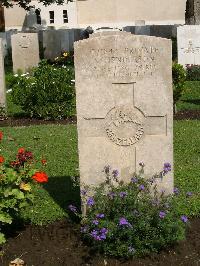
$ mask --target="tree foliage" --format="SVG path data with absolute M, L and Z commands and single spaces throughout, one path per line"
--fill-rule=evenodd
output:
M 0 5 L 1 5 L 8 8 L 13 6 L 14 3 L 23 8 L 26 10 L 30 10 L 28 9 L 31 9 L 29 8 L 34 6 L 32 2 L 30 1 L 32 0 L 18 0 L 13 2 L 9 0 L 2 0 L 0 1 Z M 61 5 L 65 2 L 73 2 L 73 0 L 66 0 L 68 1 L 62 0 L 41 0 L 37 1 L 44 4 L 43 5 L 47 6 L 52 4 L 55 3 L 59 5 Z

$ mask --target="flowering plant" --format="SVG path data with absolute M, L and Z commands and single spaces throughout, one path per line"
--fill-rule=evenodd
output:
M 74 63 L 74 53 L 71 51 L 63 51 L 60 56 L 56 57 L 54 61 L 53 62 L 54 65 L 61 66 L 67 66 L 72 65 L 73 67 Z
M 48 64 L 47 60 L 42 60 L 37 67 L 33 68 L 30 73 L 16 74 L 10 78 L 9 82 L 9 86 L 11 90 L 11 96 L 13 103 L 21 106 L 22 110 L 27 116 L 37 118 L 49 120 L 50 119 L 61 119 L 70 117 L 75 115 L 75 102 L 74 75 L 74 69 L 70 67 L 59 67 L 52 65 Z
M 0 154 L 0 226 L 1 230 L 3 230 L 2 226 L 5 224 L 11 224 L 16 217 L 19 210 L 25 207 L 32 202 L 34 196 L 32 190 L 34 183 L 43 183 L 48 181 L 48 177 L 45 172 L 38 171 L 34 167 L 34 158 L 32 152 L 28 151 L 24 148 L 19 148 L 15 160 L 10 162 L 5 159 L 3 155 Z M 5 243 L 5 237 L 2 231 L 0 231 L 0 244 Z M 0 142 L 2 141 L 4 133 L 0 132 Z
M 186 66 L 187 76 L 187 80 L 192 81 L 200 81 L 200 65 L 193 65 L 187 64 Z
M 119 171 L 112 170 L 110 166 L 106 166 L 104 170 L 106 175 L 106 181 L 95 188 L 92 193 L 88 187 L 81 190 L 82 200 L 86 206 L 82 220 L 82 224 L 81 231 L 85 240 L 91 245 L 101 252 L 107 255 L 119 257 L 143 256 L 153 252 L 157 252 L 164 247 L 180 240 L 184 239 L 186 226 L 188 220 L 186 216 L 176 212 L 176 203 L 177 195 L 166 195 L 163 190 L 159 191 L 156 180 L 160 175 L 156 175 L 152 178 L 146 179 L 136 174 L 132 177 L 129 183 L 124 183 L 119 180 Z M 170 163 L 165 163 L 162 172 L 162 178 L 167 178 L 167 173 L 172 170 Z M 69 207 L 71 211 L 78 215 L 78 211 L 75 206 L 71 205 Z M 144 169 L 144 163 L 140 163 L 141 168 Z

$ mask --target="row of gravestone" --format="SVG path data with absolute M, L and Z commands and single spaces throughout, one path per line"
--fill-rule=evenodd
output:
M 104 32 L 91 35 L 89 39 L 75 42 L 75 59 L 76 93 L 79 159 L 81 183 L 95 185 L 104 180 L 102 169 L 109 164 L 118 169 L 122 180 L 127 181 L 134 172 L 138 172 L 139 162 L 143 161 L 145 165 L 145 175 L 149 177 L 162 170 L 163 164 L 168 161 L 173 167 L 173 104 L 172 81 L 172 46 L 170 40 L 161 38 L 135 35 L 124 32 Z M 18 35 L 12 36 L 17 42 L 16 46 L 25 52 L 16 54 L 19 61 L 23 55 L 30 62 L 33 54 L 30 49 L 36 49 L 37 41 L 31 37 L 28 44 Z M 165 177 L 157 179 L 158 187 L 168 193 L 173 191 L 173 171 Z M 3 77 L 3 54 L 1 45 L 0 70 L 2 83 Z M 1 95 L 1 99 L 5 98 L 5 90 Z M 5 85 L 1 83 L 1 88 Z
M 161 171 L 164 163 L 169 161 L 173 166 L 173 109 L 171 59 L 172 49 L 170 40 L 161 38 L 145 36 L 138 36 L 124 32 L 103 32 L 94 34 L 88 39 L 75 43 L 75 62 L 78 132 L 79 160 L 81 183 L 96 185 L 105 179 L 102 170 L 108 163 L 119 170 L 121 180 L 127 181 L 133 173 L 138 171 L 139 162 L 145 161 L 145 173 L 148 178 L 157 171 Z M 25 42 L 23 36 L 14 35 L 13 37 L 22 53 L 13 50 L 20 62 L 22 55 L 31 62 L 30 53 L 36 57 L 30 47 L 36 51 L 37 42 L 35 37 L 29 39 L 29 43 Z M 173 191 L 173 172 L 166 178 L 162 179 L 158 178 L 157 183 L 159 187 L 169 193 Z M 3 73 L 3 67 L 2 44 L 1 46 L 1 64 L 0 73 Z

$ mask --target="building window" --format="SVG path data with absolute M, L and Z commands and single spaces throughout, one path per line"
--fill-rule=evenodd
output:
M 53 24 L 54 22 L 54 11 L 49 11 L 50 24 Z
M 37 21 L 38 22 L 36 23 L 41 25 L 41 16 L 40 11 L 41 10 L 37 9 L 35 11 Z
M 67 10 L 63 10 L 63 21 L 64 23 L 68 23 L 68 15 Z

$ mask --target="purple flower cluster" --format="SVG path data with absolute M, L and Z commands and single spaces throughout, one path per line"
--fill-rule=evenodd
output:
M 72 212 L 76 213 L 77 211 L 77 207 L 71 204 L 71 205 L 68 206 L 68 207 Z
M 141 191 L 145 190 L 145 187 L 142 183 L 139 187 L 140 192 Z
M 134 183 L 138 183 L 138 178 L 134 177 L 132 179 L 131 177 L 131 182 Z
M 176 186 L 173 191 L 175 195 L 178 195 L 180 192 L 178 188 Z
M 126 197 L 128 195 L 127 192 L 120 192 L 119 195 L 122 199 Z
M 126 218 L 122 217 L 119 219 L 119 225 L 122 226 L 132 227 L 132 226 L 128 221 Z
M 100 241 L 105 240 L 106 238 L 107 232 L 108 234 L 108 230 L 107 228 L 104 228 L 100 229 L 94 229 L 91 233 L 91 235 L 95 240 Z
M 113 170 L 112 173 L 113 177 L 116 178 L 119 176 L 119 172 L 116 168 L 116 170 Z
M 97 219 L 101 219 L 105 217 L 105 215 L 103 214 L 97 214 L 96 217 Z
M 193 195 L 192 192 L 187 192 L 186 195 L 187 197 L 191 197 Z
M 181 217 L 181 221 L 185 223 L 189 222 L 188 221 L 188 220 L 187 216 L 183 215 Z
M 95 203 L 93 198 L 91 197 L 89 197 L 87 201 L 87 205 L 89 206 L 93 206 Z
M 163 211 L 160 211 L 159 213 L 159 217 L 162 219 L 164 219 L 166 215 L 167 214 Z
M 163 175 L 167 175 L 166 174 L 171 171 L 171 164 L 169 163 L 164 163 L 163 171 Z
M 95 225 L 98 225 L 99 223 L 100 222 L 96 219 L 91 222 Z

